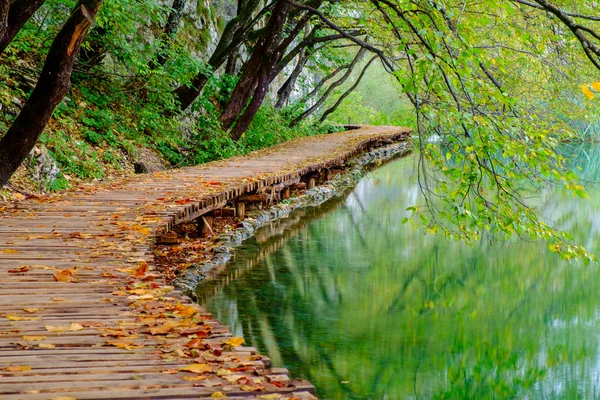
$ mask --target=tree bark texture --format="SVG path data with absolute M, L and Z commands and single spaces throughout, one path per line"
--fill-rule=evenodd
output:
M 290 96 L 293 90 L 295 85 L 298 78 L 302 72 L 309 58 L 307 55 L 306 49 L 303 49 L 298 57 L 298 61 L 294 69 L 288 78 L 279 90 L 277 102 L 275 106 L 276 109 L 280 109 L 284 107 L 288 102 Z
M 51 46 L 37 84 L 26 103 L 6 134 L 0 141 L 0 188 L 4 185 L 29 153 L 34 146 L 43 130 L 52 116 L 55 108 L 62 100 L 69 90 L 71 76 L 75 59 L 80 49 L 81 44 L 103 0 L 80 0 L 72 13 L 55 38 Z
M 5 8 L 10 0 L 0 0 L 0 17 L 6 18 L 5 28 L 2 33 L 2 28 L 0 28 L 1 35 L 0 36 L 0 55 L 4 51 L 31 16 L 38 10 L 45 1 L 46 0 L 13 0 L 10 5 L 7 16 L 4 15 Z
M 271 72 L 279 59 L 278 51 L 283 30 L 289 12 L 290 6 L 285 0 L 278 0 L 274 7 L 266 27 L 254 48 L 251 57 L 244 65 L 238 82 L 232 93 L 229 101 L 221 114 L 220 120 L 223 128 L 228 131 L 236 121 L 246 106 L 254 108 L 256 104 L 248 105 L 255 91 L 258 96 L 263 95 L 263 100 L 269 85 Z M 239 122 L 243 125 L 249 124 L 242 115 Z M 232 136 L 235 140 L 237 135 L 241 136 L 240 132 L 232 132 Z
M 253 14 L 261 4 L 261 0 L 238 1 L 238 11 L 236 17 L 229 21 L 224 29 L 216 48 L 207 63 L 213 70 L 217 70 L 238 48 L 248 30 L 256 21 L 252 19 Z M 182 111 L 188 108 L 201 93 L 209 78 L 203 70 L 193 78 L 189 85 L 183 85 L 177 88 L 174 92 L 175 97 L 178 101 Z

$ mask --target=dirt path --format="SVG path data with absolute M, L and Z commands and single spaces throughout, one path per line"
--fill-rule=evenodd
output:
M 243 339 L 231 337 L 227 329 L 173 288 L 165 285 L 161 276 L 153 270 L 153 240 L 175 224 L 191 221 L 237 197 L 263 187 L 288 181 L 337 165 L 367 148 L 391 141 L 407 140 L 409 129 L 393 127 L 365 127 L 346 132 L 300 139 L 243 157 L 172 171 L 135 177 L 97 189 L 90 187 L 58 196 L 0 205 L 0 390 L 0 399 L 196 399 L 200 397 L 256 398 L 312 398 L 313 388 L 308 382 L 290 379 L 285 369 L 271 368 L 269 359 L 256 353 L 255 349 L 243 346 Z

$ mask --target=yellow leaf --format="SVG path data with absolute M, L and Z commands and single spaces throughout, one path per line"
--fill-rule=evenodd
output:
M 78 331 L 84 329 L 80 324 L 76 323 L 72 323 L 68 326 L 55 326 L 47 325 L 46 324 L 45 329 L 50 332 L 57 332 L 74 331 Z
M 7 254 L 14 254 L 18 253 L 18 251 L 13 249 L 9 249 L 5 250 L 0 250 L 0 253 Z
M 229 383 L 233 384 L 237 382 L 239 380 L 245 377 L 244 375 L 228 375 L 226 376 L 222 376 L 223 379 L 225 379 L 230 382 Z
M 49 349 L 57 347 L 53 344 L 45 343 L 41 343 L 37 346 L 40 348 L 42 348 Z
M 594 95 L 590 89 L 586 86 L 584 85 L 580 85 L 581 89 L 584 94 L 589 100 L 593 100 L 594 99 Z
M 221 392 L 216 392 L 211 395 L 212 398 L 221 398 L 226 396 Z
M 246 341 L 242 338 L 233 337 L 224 343 L 234 347 L 241 346 Z
M 40 310 L 37 308 L 25 308 L 22 310 L 28 313 L 36 313 Z
M 12 372 L 22 372 L 31 370 L 33 368 L 30 366 L 10 366 L 8 367 L 7 367 L 0 369 L 1 371 Z
M 41 341 L 47 338 L 45 337 L 47 336 L 22 336 L 23 340 L 30 341 Z
M 198 381 L 205 380 L 209 377 L 200 375 L 201 376 L 187 376 L 183 378 L 184 380 L 189 381 Z
M 267 395 L 262 395 L 257 398 L 261 399 L 268 400 L 280 399 L 281 397 L 281 395 L 277 394 L 269 394 Z
M 593 85 L 592 86 L 595 90 L 600 91 L 600 82 L 595 82 L 591 84 Z
M 179 368 L 179 371 L 184 371 L 191 372 L 199 374 L 202 374 L 206 372 L 212 372 L 212 368 L 210 365 L 206 364 L 191 364 L 184 367 Z
M 5 317 L 9 320 L 14 321 L 35 321 L 40 320 L 40 317 L 24 317 L 12 315 L 8 315 Z

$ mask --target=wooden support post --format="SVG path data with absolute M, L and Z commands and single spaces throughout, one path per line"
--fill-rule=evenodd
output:
M 285 199 L 289 199 L 291 196 L 290 188 L 288 187 L 287 187 L 283 190 L 282 194 L 282 198 Z
M 245 203 L 241 202 L 237 202 L 236 205 L 236 213 L 238 218 L 240 219 L 244 219 L 245 217 Z
M 316 180 L 314 176 L 313 176 L 308 179 L 308 189 L 311 189 L 315 187 L 316 185 Z
M 198 235 L 203 238 L 207 238 L 215 234 L 213 233 L 212 227 L 214 220 L 214 215 L 211 213 L 202 216 L 198 218 Z

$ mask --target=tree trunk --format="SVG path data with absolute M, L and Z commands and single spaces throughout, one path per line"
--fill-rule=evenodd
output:
M 4 53 L 3 52 L 27 21 L 39 8 L 46 0 L 14 0 L 10 5 L 6 27 L 1 37 L 0 35 L 0 54 Z M 0 0 L 2 3 L 2 8 L 4 8 L 6 2 L 11 0 Z
M 227 63 L 225 69 L 225 74 L 230 75 L 235 75 L 237 71 L 237 61 L 239 54 L 239 49 L 240 48 L 236 47 L 229 56 L 227 60 Z
M 379 56 L 374 56 L 366 65 L 354 84 L 345 92 L 339 97 L 335 104 L 324 112 L 319 121 L 319 122 L 323 123 L 327 117 L 337 109 L 346 98 L 348 96 L 356 89 L 362 80 L 367 71 L 370 66 Z
M 289 12 L 290 6 L 286 0 L 278 0 L 274 7 L 266 27 L 253 50 L 251 57 L 245 64 L 238 82 L 232 93 L 229 101 L 221 114 L 220 120 L 223 128 L 227 130 L 231 128 L 252 97 L 256 89 L 259 96 L 264 91 L 266 95 L 265 87 L 257 87 L 260 80 L 263 85 L 265 81 L 268 90 L 269 79 L 272 71 L 281 56 L 278 52 L 282 33 Z
M 303 48 L 298 56 L 298 61 L 295 67 L 290 76 L 278 91 L 278 99 L 275 108 L 280 109 L 286 105 L 293 90 L 295 85 L 298 78 L 302 72 L 309 58 L 307 54 L 306 48 Z
M 0 0 L 0 38 L 3 38 L 8 27 L 8 19 L 11 2 L 10 0 Z
M 163 37 L 159 48 L 155 65 L 151 65 L 151 69 L 159 65 L 164 65 L 167 60 L 167 54 L 169 49 L 178 30 L 183 13 L 186 4 L 186 0 L 174 0 L 171 11 L 169 14 L 167 22 L 164 28 Z
M 366 52 L 366 48 L 361 47 L 345 74 L 338 80 L 331 84 L 331 85 L 326 91 L 323 95 L 314 105 L 304 112 L 298 117 L 292 121 L 291 125 L 294 126 L 309 116 L 317 110 L 325 101 L 334 90 L 336 88 L 343 84 L 350 76 L 355 67 Z
M 228 22 L 218 43 L 216 48 L 207 63 L 213 70 L 217 70 L 239 46 L 250 27 L 254 25 L 256 21 L 252 18 L 254 13 L 261 3 L 261 0 L 247 0 L 249 1 L 239 2 L 237 16 Z M 209 77 L 204 70 L 194 77 L 189 85 L 183 85 L 177 88 L 174 92 L 175 97 L 180 104 L 180 108 L 182 111 L 188 108 L 199 95 L 207 82 Z
M 4 185 L 29 153 L 35 144 L 46 125 L 52 116 L 54 110 L 68 92 L 74 63 L 82 42 L 103 0 L 80 0 L 74 11 L 56 36 L 51 46 L 37 84 L 18 116 L 0 142 L 0 188 Z

